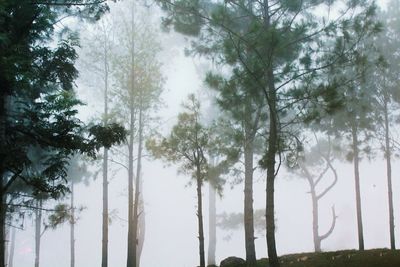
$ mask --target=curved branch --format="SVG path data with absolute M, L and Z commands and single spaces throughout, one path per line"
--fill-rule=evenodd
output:
M 336 207 L 332 206 L 332 221 L 330 229 L 323 235 L 321 236 L 319 236 L 319 238 L 321 241 L 325 239 L 331 235 L 334 229 L 336 224 L 336 219 L 339 217 L 337 217 L 335 212 L 335 208 Z
M 334 176 L 334 180 L 332 181 L 331 185 L 327 187 L 324 191 L 317 196 L 317 200 L 318 199 L 322 198 L 325 194 L 335 186 L 338 180 L 338 176 L 336 171 L 334 167 L 332 166 L 330 158 L 327 158 L 323 156 L 332 172 L 333 172 Z

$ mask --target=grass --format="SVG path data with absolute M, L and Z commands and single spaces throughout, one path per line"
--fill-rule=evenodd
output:
M 311 253 L 292 254 L 280 257 L 281 267 L 400 267 L 400 250 L 376 249 L 371 250 L 361 251 L 352 250 L 338 251 L 331 252 Z M 258 261 L 257 267 L 267 267 L 268 263 L 267 259 L 262 259 Z M 240 266 L 231 266 L 234 267 L 242 267 Z

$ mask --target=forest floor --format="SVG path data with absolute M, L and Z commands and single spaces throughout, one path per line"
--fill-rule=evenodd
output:
M 376 249 L 368 250 L 363 251 L 351 250 L 328 252 L 314 253 L 304 253 L 287 255 L 280 257 L 281 267 L 400 267 L 400 250 Z M 257 267 L 264 267 L 268 266 L 267 259 L 260 259 L 258 263 Z

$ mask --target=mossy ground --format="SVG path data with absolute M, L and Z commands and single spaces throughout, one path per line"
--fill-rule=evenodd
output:
M 281 267 L 400 267 L 400 250 L 374 249 L 375 250 L 358 251 L 354 250 L 336 251 L 332 252 L 310 253 L 293 254 L 280 257 Z M 262 259 L 258 261 L 257 267 L 269 267 L 267 259 Z M 231 266 L 234 267 L 246 267 L 244 266 Z

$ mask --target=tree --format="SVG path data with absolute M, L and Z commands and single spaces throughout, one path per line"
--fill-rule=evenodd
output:
M 90 80 L 91 85 L 95 85 L 100 88 L 103 98 L 103 112 L 101 120 L 104 126 L 115 120 L 109 113 L 110 92 L 110 84 L 112 84 L 113 72 L 112 63 L 113 53 L 113 49 L 115 45 L 114 40 L 113 31 L 115 27 L 111 18 L 111 14 L 108 14 L 95 24 L 92 31 L 88 31 L 85 39 L 84 50 L 85 58 L 83 59 L 82 70 L 89 71 L 89 73 L 96 78 Z M 102 267 L 108 267 L 108 226 L 109 222 L 108 199 L 108 182 L 109 148 L 103 148 L 102 169 L 103 194 L 102 201 L 103 205 L 102 222 Z
M 319 129 L 323 129 L 327 134 L 339 136 L 348 141 L 348 147 L 343 149 L 347 152 L 346 158 L 353 163 L 355 185 L 357 228 L 359 250 L 364 250 L 364 240 L 362 210 L 360 182 L 361 184 L 361 178 L 359 165 L 362 158 L 363 154 L 370 158 L 373 156 L 371 146 L 371 142 L 377 126 L 374 121 L 375 111 L 377 104 L 376 97 L 378 93 L 375 86 L 368 82 L 370 76 L 382 62 L 382 57 L 376 51 L 368 38 L 357 44 L 359 49 L 355 54 L 355 60 L 353 64 L 345 66 L 341 69 L 333 70 L 330 75 L 336 79 L 340 79 L 347 82 L 337 85 L 336 89 L 342 96 L 340 102 L 340 106 L 334 114 L 328 115 L 323 118 L 319 122 Z
M 87 166 L 82 157 L 73 157 L 69 162 L 67 173 L 68 171 L 68 178 L 70 185 L 70 214 L 66 213 L 68 219 L 70 224 L 70 266 L 75 267 L 75 225 L 77 221 L 76 212 L 76 206 L 74 201 L 75 195 L 75 184 L 77 183 L 84 182 L 86 185 L 88 182 L 87 180 L 92 174 L 88 171 Z
M 293 170 L 299 176 L 306 179 L 309 185 L 312 205 L 313 225 L 312 229 L 313 235 L 314 248 L 315 252 L 321 252 L 321 242 L 333 233 L 336 223 L 337 216 L 336 215 L 334 206 L 332 206 L 332 218 L 331 225 L 327 232 L 321 235 L 319 229 L 319 202 L 336 184 L 338 180 L 338 176 L 336 170 L 332 164 L 335 158 L 335 149 L 332 144 L 330 137 L 321 140 L 315 134 L 316 144 L 308 150 L 301 153 L 302 155 L 298 158 Z M 325 179 L 326 175 L 329 171 L 333 174 L 333 180 L 326 186 L 321 189 L 321 185 Z
M 393 111 L 398 110 L 400 101 L 398 92 L 399 82 L 398 84 L 399 76 L 397 69 L 400 61 L 399 55 L 398 40 L 400 33 L 400 24 L 398 18 L 398 14 L 400 14 L 400 4 L 396 1 L 391 1 L 388 5 L 390 8 L 386 11 L 381 11 L 379 16 L 385 27 L 381 35 L 374 40 L 380 54 L 384 56 L 384 63 L 372 73 L 368 82 L 377 88 L 376 101 L 377 99 L 377 108 L 376 106 L 377 117 L 376 122 L 380 125 L 377 136 L 382 144 L 382 148 L 386 162 L 386 171 L 388 190 L 389 224 L 390 244 L 391 249 L 396 249 L 395 235 L 393 194 L 392 177 L 393 140 L 392 135 L 393 119 Z
M 94 20 L 109 9 L 103 2 L 84 0 L 64 2 L 24 1 L 2 1 L 0 5 L 1 18 L 0 23 L 0 47 L 0 67 L 2 71 L 0 75 L 0 163 L 0 201 L 0 266 L 5 266 L 5 243 L 4 230 L 7 211 L 12 211 L 7 204 L 7 198 L 10 194 L 19 195 L 14 186 L 18 180 L 33 188 L 32 193 L 45 192 L 55 199 L 67 191 L 64 179 L 66 175 L 65 167 L 67 159 L 75 153 L 86 153 L 92 156 L 103 145 L 109 145 L 124 138 L 124 129 L 115 124 L 108 127 L 88 126 L 76 118 L 76 106 L 80 104 L 72 92 L 73 82 L 78 75 L 74 65 L 77 56 L 75 51 L 78 41 L 75 34 L 66 30 L 56 44 L 51 40 L 55 35 L 55 24 L 59 23 L 65 16 L 79 16 Z M 52 152 L 42 159 L 43 171 L 39 176 L 29 177 L 27 171 L 31 165 L 30 150 L 37 147 Z
M 114 65 L 116 85 L 112 92 L 115 97 L 115 104 L 112 111 L 124 121 L 129 131 L 127 168 L 128 174 L 128 230 L 127 267 L 139 266 L 141 252 L 143 248 L 145 225 L 142 183 L 143 176 L 142 169 L 143 147 L 144 141 L 154 120 L 154 112 L 160 104 L 160 96 L 164 79 L 161 73 L 161 67 L 157 57 L 161 49 L 155 29 L 151 26 L 151 17 L 149 11 L 144 16 L 138 16 L 138 10 L 143 10 L 132 1 L 124 11 L 120 10 L 116 24 L 118 28 L 113 30 L 120 34 L 116 41 L 118 48 L 114 53 Z M 137 152 L 135 157 L 135 145 L 137 145 Z M 136 159 L 136 175 L 134 164 Z
M 284 153 L 291 148 L 291 144 L 296 144 L 296 125 L 300 120 L 302 114 L 314 105 L 333 111 L 337 104 L 337 95 L 335 95 L 335 87 L 320 79 L 321 75 L 332 69 L 349 64 L 356 58 L 357 42 L 378 31 L 379 27 L 373 19 L 376 7 L 369 1 L 293 1 L 279 0 L 245 1 L 234 2 L 228 1 L 213 2 L 209 1 L 189 1 L 159 0 L 167 15 L 163 24 L 173 26 L 176 31 L 197 37 L 193 42 L 196 50 L 205 55 L 213 54 L 224 64 L 233 68 L 237 66 L 251 76 L 264 97 L 266 103 L 264 110 L 268 115 L 268 124 L 263 127 L 268 134 L 265 152 L 260 164 L 267 171 L 266 196 L 266 237 L 269 262 L 271 266 L 276 267 L 280 265 L 277 255 L 275 237 L 275 222 L 274 183 Z M 331 8 L 341 9 L 338 16 L 330 16 Z M 316 10 L 324 10 L 316 14 Z M 348 35 L 351 30 L 352 36 Z
M 264 103 L 263 97 L 259 92 L 257 96 L 257 88 L 251 80 L 253 77 L 247 77 L 237 69 L 234 76 L 228 81 L 220 74 L 208 73 L 206 80 L 208 85 L 218 92 L 217 102 L 221 108 L 226 114 L 226 120 L 233 121 L 230 124 L 225 122 L 227 129 L 221 135 L 225 134 L 225 138 L 230 138 L 231 142 L 229 145 L 234 147 L 242 153 L 244 160 L 244 218 L 245 238 L 246 260 L 248 266 L 254 266 L 256 263 L 256 254 L 255 250 L 253 198 L 253 174 L 255 169 L 254 164 L 254 156 L 256 152 L 261 153 L 262 143 L 260 140 L 259 130 L 261 123 L 265 121 L 266 114 L 262 112 Z
M 168 162 L 176 163 L 180 164 L 180 169 L 183 173 L 190 174 L 195 181 L 197 194 L 197 207 L 198 227 L 199 249 L 200 267 L 205 267 L 204 233 L 203 220 L 203 215 L 202 188 L 207 175 L 209 165 L 206 156 L 209 137 L 209 131 L 201 124 L 200 104 L 194 95 L 189 95 L 188 101 L 184 104 L 185 112 L 179 114 L 177 123 L 173 128 L 169 136 L 160 140 L 148 140 L 147 147 L 150 152 L 155 158 L 162 159 Z

